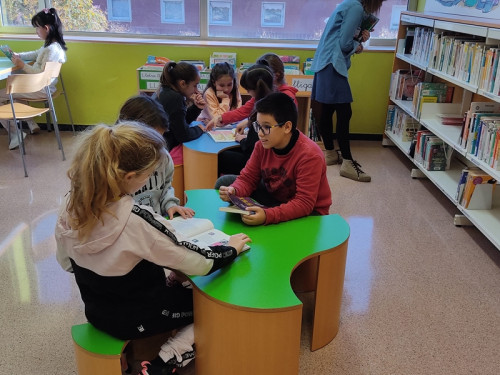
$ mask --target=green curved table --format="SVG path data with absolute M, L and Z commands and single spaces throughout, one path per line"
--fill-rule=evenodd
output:
M 197 217 L 208 218 L 214 223 L 215 227 L 229 234 L 244 232 L 252 238 L 251 249 L 238 257 L 233 264 L 209 275 L 192 277 L 194 288 L 195 337 L 197 354 L 196 373 L 200 375 L 224 374 L 253 375 L 298 374 L 301 324 L 302 320 L 302 304 L 293 291 L 290 280 L 292 274 L 302 262 L 311 264 L 296 279 L 312 277 L 315 294 L 311 350 L 319 349 L 330 342 L 336 335 L 338 331 L 349 231 L 348 223 L 338 215 L 311 216 L 274 225 L 251 227 L 243 224 L 239 215 L 218 211 L 219 207 L 228 204 L 220 200 L 217 190 L 187 190 L 187 206 L 194 209 Z M 294 284 L 299 285 L 302 280 L 295 280 Z

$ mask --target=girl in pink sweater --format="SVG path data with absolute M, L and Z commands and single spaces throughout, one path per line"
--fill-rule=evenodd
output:
M 213 117 L 222 115 L 222 114 L 240 107 L 242 102 L 238 87 L 237 78 L 234 70 L 227 62 L 215 64 L 211 71 L 209 81 L 203 95 L 206 105 L 197 120 L 206 123 L 208 123 Z

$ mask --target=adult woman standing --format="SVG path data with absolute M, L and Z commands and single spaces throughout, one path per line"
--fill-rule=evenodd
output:
M 360 29 L 362 21 L 370 14 L 378 12 L 384 0 L 344 0 L 334 11 L 330 17 L 321 38 L 313 60 L 312 69 L 315 73 L 311 97 L 319 111 L 316 115 L 319 125 L 319 130 L 326 150 L 325 154 L 327 165 L 339 164 L 342 160 L 334 149 L 333 136 L 333 114 L 337 112 L 337 137 L 343 160 L 340 170 L 340 175 L 357 181 L 366 182 L 371 181 L 371 177 L 361 170 L 361 165 L 352 158 L 349 137 L 349 124 L 352 113 L 351 107 L 352 97 L 351 91 L 348 81 L 348 70 L 351 64 L 350 59 L 352 55 L 363 51 L 363 43 L 369 39 L 370 31 Z

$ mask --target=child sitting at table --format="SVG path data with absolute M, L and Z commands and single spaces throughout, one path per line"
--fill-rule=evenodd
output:
M 138 204 L 151 206 L 155 212 L 164 216 L 168 215 L 171 220 L 176 213 L 180 215 L 184 218 L 189 218 L 194 216 L 194 211 L 190 208 L 184 207 L 179 205 L 180 201 L 176 198 L 172 182 L 174 175 L 174 164 L 170 155 L 166 152 L 167 162 L 162 164 L 150 177 L 146 184 L 133 194 L 135 200 Z M 156 130 L 159 134 L 163 135 L 168 128 L 168 118 L 161 104 L 149 96 L 143 95 L 138 95 L 130 98 L 124 103 L 120 110 L 118 121 L 137 121 Z
M 131 195 L 144 185 L 152 173 L 163 163 L 168 162 L 164 139 L 157 131 L 138 123 L 125 122 L 112 126 L 98 125 L 83 133 L 68 173 L 71 185 L 67 200 L 59 215 L 56 225 L 57 260 L 66 271 L 73 272 L 85 306 L 85 314 L 89 322 L 98 329 L 122 340 L 137 339 L 178 329 L 176 335 L 163 344 L 157 357 L 150 362 L 143 362 L 140 374 L 146 375 L 175 373 L 177 367 L 182 367 L 194 358 L 193 302 L 191 289 L 178 284 L 167 285 L 164 268 L 179 271 L 187 275 L 203 275 L 211 273 L 229 264 L 240 254 L 249 237 L 242 233 L 231 236 L 227 246 L 197 246 L 172 227 L 168 220 L 157 214 L 148 206 L 137 205 Z
M 200 80 L 199 71 L 194 65 L 186 62 L 168 62 L 164 67 L 160 80 L 160 85 L 154 96 L 162 105 L 169 118 L 169 129 L 166 134 L 167 146 L 175 165 L 183 164 L 182 151 L 182 143 L 190 141 L 199 138 L 207 128 L 201 123 L 195 126 L 190 126 L 190 123 L 196 119 L 205 105 L 202 95 L 198 91 L 197 86 Z M 193 102 L 188 108 L 187 99 Z
M 46 62 L 56 62 L 65 63 L 67 47 L 63 37 L 62 23 L 55 8 L 46 8 L 36 14 L 32 18 L 31 23 L 40 39 L 44 40 L 44 46 L 37 50 L 28 52 L 14 53 L 12 57 L 12 62 L 19 70 L 15 73 L 21 73 L 32 74 L 39 73 L 44 71 Z M 23 99 L 28 100 L 43 99 L 47 98 L 45 89 L 34 93 L 19 93 L 14 95 L 14 99 L 22 100 Z M 32 135 L 40 130 L 38 125 L 32 118 L 26 121 Z M 10 125 L 11 134 L 15 134 L 14 123 L 11 121 L 2 120 L 1 123 L 6 129 Z M 15 136 L 10 139 L 9 149 L 16 149 L 19 145 L 18 137 Z M 5 89 L 0 89 L 0 103 L 10 99 L 6 93 Z M 53 79 L 49 87 L 52 94 L 56 91 L 56 87 L 57 79 Z M 22 60 L 34 61 L 33 65 L 27 64 Z M 26 133 L 22 133 L 24 138 Z
M 218 170 L 220 174 L 231 175 L 239 174 L 248 160 L 254 148 L 254 144 L 258 141 L 258 137 L 255 131 L 250 127 L 246 134 L 236 133 L 235 140 L 240 143 L 240 148 L 225 150 L 218 155 Z M 273 92 L 273 73 L 267 65 L 254 64 L 243 72 L 240 81 L 241 86 L 246 89 L 251 96 L 254 102 Z M 255 113 L 253 108 L 248 119 L 250 122 L 255 120 Z M 238 112 L 245 107 L 240 108 L 222 115 Z
M 226 62 L 218 63 L 213 66 L 210 73 L 210 78 L 204 91 L 203 95 L 206 105 L 198 117 L 198 121 L 208 123 L 214 116 L 218 116 L 231 110 L 241 107 L 241 98 L 238 87 L 237 78 L 234 69 Z
M 225 201 L 230 201 L 228 194 L 236 195 L 241 197 L 250 196 L 269 208 L 263 208 L 254 206 L 246 209 L 255 213 L 248 215 L 241 215 L 243 222 L 249 225 L 256 225 L 277 223 L 313 214 L 326 215 L 332 202 L 330 189 L 326 175 L 326 165 L 324 155 L 317 144 L 296 129 L 297 121 L 297 109 L 292 99 L 284 93 L 271 93 L 256 103 L 257 116 L 252 125 L 257 133 L 260 141 L 255 144 L 254 150 L 244 169 L 230 186 L 220 186 L 219 191 L 221 199 Z

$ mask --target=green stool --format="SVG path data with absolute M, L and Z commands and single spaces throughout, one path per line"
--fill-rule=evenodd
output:
M 121 375 L 121 354 L 128 342 L 126 341 L 117 339 L 97 329 L 89 323 L 72 326 L 71 332 L 74 344 L 75 356 L 79 375 Z

